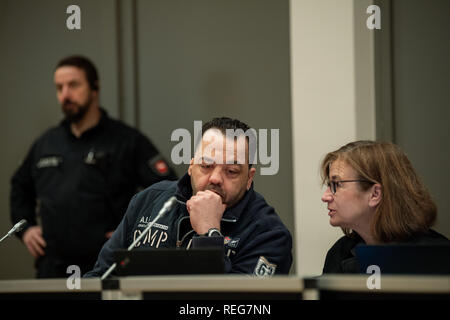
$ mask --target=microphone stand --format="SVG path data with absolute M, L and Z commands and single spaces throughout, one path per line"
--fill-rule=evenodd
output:
M 127 251 L 131 251 L 140 240 L 149 232 L 151 228 L 154 224 L 158 220 L 166 213 L 171 209 L 173 205 L 177 200 L 175 196 L 173 196 L 168 200 L 166 201 L 156 217 L 152 220 L 141 234 L 133 242 L 127 249 Z M 104 273 L 100 279 L 103 280 L 107 278 L 115 269 L 117 267 L 117 263 L 113 263 L 108 270 Z
M 1 238 L 0 241 L 1 242 L 5 239 L 11 235 L 7 234 Z
M 21 231 L 27 221 L 24 219 L 22 219 L 22 220 L 15 224 L 11 230 L 4 236 L 0 239 L 0 243 L 1 242 L 8 237 L 15 233 Z

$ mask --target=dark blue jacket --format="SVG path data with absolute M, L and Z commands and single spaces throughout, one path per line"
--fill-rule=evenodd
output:
M 251 274 L 263 276 L 288 273 L 292 263 L 292 239 L 289 231 L 283 224 L 273 208 L 269 206 L 261 195 L 254 191 L 252 187 L 236 205 L 225 210 L 221 223 L 221 231 L 224 236 L 220 238 L 220 244 L 224 249 L 225 272 Z M 167 248 L 185 248 L 209 246 L 211 238 L 198 236 L 192 228 L 185 203 L 192 195 L 192 189 L 189 175 L 185 174 L 179 181 L 164 181 L 153 185 L 134 196 L 131 201 L 123 219 L 113 235 L 104 245 L 93 270 L 87 273 L 85 277 L 101 276 L 114 261 L 113 255 L 115 250 L 128 248 L 146 227 L 148 222 L 154 219 L 164 204 L 171 196 L 175 195 L 178 201 L 175 206 L 152 227 L 149 236 L 145 236 L 141 242 L 137 243 L 136 247 Z

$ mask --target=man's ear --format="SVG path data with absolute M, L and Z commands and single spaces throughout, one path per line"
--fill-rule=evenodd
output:
M 93 103 L 95 100 L 97 105 L 99 108 L 99 99 L 100 95 L 98 90 L 91 90 L 90 92 L 92 99 Z
M 189 167 L 188 168 L 188 175 L 191 176 L 192 172 L 192 167 L 194 163 L 194 158 L 191 158 Z
M 369 201 L 369 206 L 374 207 L 375 207 L 381 202 L 382 198 L 382 189 L 381 185 L 377 183 L 372 186 Z
M 252 169 L 251 167 L 248 174 L 247 189 L 248 190 L 249 190 L 253 181 L 254 176 L 256 171 L 256 169 L 252 167 Z

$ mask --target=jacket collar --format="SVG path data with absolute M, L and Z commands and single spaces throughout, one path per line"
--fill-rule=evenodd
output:
M 344 273 L 358 273 L 360 272 L 359 267 L 359 263 L 357 259 L 355 250 L 356 246 L 363 244 L 365 244 L 363 240 L 359 234 L 354 231 L 353 232 L 352 236 L 348 236 L 348 240 L 344 252 L 347 252 L 347 254 L 341 262 L 341 267 Z
M 240 201 L 232 207 L 226 209 L 223 215 L 222 220 L 228 222 L 236 222 L 240 217 L 242 215 L 250 200 L 254 198 L 253 181 L 250 188 L 244 195 Z M 190 177 L 187 172 L 183 177 L 180 178 L 177 184 L 177 189 L 176 196 L 179 201 L 185 202 L 189 200 L 192 196 L 192 189 Z

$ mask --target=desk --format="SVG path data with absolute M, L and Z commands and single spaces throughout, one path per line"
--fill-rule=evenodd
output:
M 0 281 L 0 299 L 50 299 L 54 300 L 63 299 L 80 299 L 82 300 L 101 299 L 102 286 L 100 279 L 80 279 L 80 289 L 69 289 L 67 285 L 67 279 L 41 279 L 19 280 L 6 280 Z
M 124 299 L 122 298 L 161 300 L 186 299 L 217 300 L 228 299 L 287 300 L 296 299 L 298 300 L 302 298 L 303 282 L 301 278 L 293 276 L 279 276 L 271 278 L 259 278 L 247 276 L 229 275 L 222 275 L 206 276 L 194 275 L 192 276 L 147 276 L 125 277 L 118 279 L 110 285 L 104 283 L 103 299 Z M 113 286 L 114 290 L 107 290 L 109 286 Z
M 68 289 L 65 279 L 12 280 L 0 281 L 0 299 L 124 299 L 181 300 L 186 299 L 193 300 L 197 299 L 206 300 L 238 299 L 275 300 L 298 300 L 302 299 L 303 282 L 301 278 L 293 276 L 280 276 L 264 279 L 246 276 L 223 275 L 211 276 L 184 276 L 147 276 L 125 277 L 108 280 L 102 283 L 98 278 L 92 279 L 81 279 L 80 289 Z
M 350 299 L 354 300 L 365 299 L 380 299 L 384 300 L 391 299 L 450 299 L 450 276 L 412 275 L 382 275 L 380 278 L 380 289 L 369 289 L 367 283 L 368 279 L 371 275 L 351 275 L 332 274 L 314 278 L 305 278 L 305 289 L 314 290 L 318 290 L 318 298 L 321 300 L 343 300 Z
M 280 276 L 263 279 L 248 276 L 226 275 L 209 276 L 205 275 L 184 276 L 147 276 L 125 277 L 110 280 L 102 283 L 99 278 L 89 279 L 81 279 L 79 289 L 68 289 L 66 279 L 12 280 L 6 280 L 0 281 L 0 299 L 134 299 L 169 300 L 240 300 L 285 300 L 318 299 L 322 300 L 361 299 L 450 299 L 450 276 L 422 276 L 385 275 L 381 276 L 381 289 L 368 289 L 367 282 L 369 275 L 327 275 L 315 278 L 304 278 L 296 276 Z

